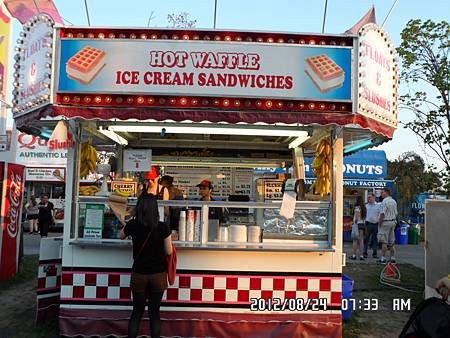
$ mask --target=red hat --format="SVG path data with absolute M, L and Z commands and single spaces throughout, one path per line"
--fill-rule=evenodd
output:
M 151 171 L 147 173 L 146 178 L 146 179 L 151 180 L 153 180 L 158 177 L 159 173 L 158 174 L 159 168 L 155 166 L 152 166 L 151 169 Z
M 212 182 L 209 180 L 205 179 L 201 181 L 197 186 L 198 187 L 207 187 L 211 189 L 213 188 Z

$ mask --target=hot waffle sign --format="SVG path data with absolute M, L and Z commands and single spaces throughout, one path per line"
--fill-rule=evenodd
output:
M 70 102 L 69 96 L 65 97 L 63 93 L 142 95 L 150 93 L 157 95 L 169 95 L 206 96 L 262 98 L 269 97 L 281 99 L 330 101 L 350 102 L 352 98 L 352 46 L 326 46 L 307 44 L 303 45 L 283 43 L 272 44 L 262 43 L 247 43 L 235 41 L 156 40 L 148 39 L 116 39 L 106 35 L 100 39 L 78 34 L 77 36 L 67 35 L 60 39 L 58 75 L 57 91 L 61 96 L 63 103 Z M 114 98 L 99 96 L 92 100 L 92 104 L 110 104 Z M 130 101 L 131 105 L 145 103 Z

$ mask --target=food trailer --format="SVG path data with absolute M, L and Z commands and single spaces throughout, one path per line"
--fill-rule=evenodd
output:
M 176 244 L 178 256 L 177 277 L 165 294 L 161 310 L 163 336 L 228 337 L 291 337 L 299 335 L 341 337 L 342 264 L 343 162 L 344 151 L 350 152 L 380 144 L 392 138 L 397 124 L 397 72 L 394 50 L 385 32 L 375 25 L 364 26 L 359 36 L 206 30 L 70 27 L 51 28 L 52 22 L 44 14 L 25 25 L 25 39 L 38 38 L 43 50 L 34 49 L 34 56 L 40 53 L 42 68 L 42 81 L 31 97 L 21 96 L 23 89 L 36 84 L 24 83 L 17 91 L 14 111 L 16 123 L 21 130 L 36 133 L 63 121 L 76 144 L 67 151 L 65 220 L 63 237 L 41 241 L 38 294 L 38 316 L 44 317 L 58 312 L 61 336 L 124 336 L 131 310 L 130 272 L 132 263 L 131 241 L 117 239 L 119 224 L 113 205 L 117 199 L 107 184 L 109 156 L 97 159 L 96 153 L 112 154 L 116 162 L 114 178 L 136 183 L 146 177 L 152 165 L 176 177 L 185 194 L 186 200 L 159 201 L 159 205 L 181 208 Z M 304 160 L 306 156 L 316 157 L 315 170 L 319 183 L 309 192 L 300 194 L 288 183 L 283 189 L 269 181 L 258 185 L 252 176 L 253 169 L 261 167 L 278 168 L 282 162 L 294 166 L 294 180 L 304 180 Z M 206 202 L 195 200 L 196 186 L 202 178 L 213 179 L 216 201 Z M 92 191 L 80 188 L 80 178 L 95 170 L 103 173 L 105 185 Z M 28 62 L 27 46 L 35 45 L 30 41 L 19 47 L 17 74 L 37 71 Z M 210 220 L 210 208 L 227 209 L 231 215 L 225 223 Z M 131 193 L 126 203 L 131 207 L 137 201 Z M 148 321 L 143 320 L 142 333 L 148 333 Z M 283 193 L 283 202 L 272 200 Z

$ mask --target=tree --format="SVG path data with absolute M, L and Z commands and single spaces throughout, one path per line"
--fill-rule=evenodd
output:
M 401 60 L 402 69 L 400 75 L 402 80 L 413 91 L 400 97 L 401 108 L 409 110 L 415 118 L 411 121 L 404 123 L 404 127 L 412 130 L 431 151 L 444 166 L 443 176 L 445 180 L 447 193 L 450 189 L 450 82 L 450 25 L 447 21 L 438 22 L 415 20 L 410 20 L 401 34 L 402 42 L 397 50 Z
M 424 161 L 419 155 L 413 152 L 406 152 L 399 156 L 398 160 L 388 161 L 388 178 L 395 180 L 398 193 L 398 199 L 399 213 L 404 216 L 408 214 L 411 204 L 419 193 L 428 191 L 439 192 L 442 184 L 440 179 L 440 175 L 431 169 L 427 169 Z
M 196 26 L 197 20 L 190 20 L 190 14 L 187 12 L 178 12 L 180 13 L 176 13 L 168 14 L 167 18 L 168 24 L 169 22 L 169 27 L 174 28 L 193 28 Z

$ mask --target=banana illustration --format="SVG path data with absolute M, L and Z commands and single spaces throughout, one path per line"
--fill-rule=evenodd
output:
M 130 197 L 134 194 L 133 193 L 132 191 L 124 191 L 119 188 L 118 187 L 115 191 L 115 194 L 122 197 Z

